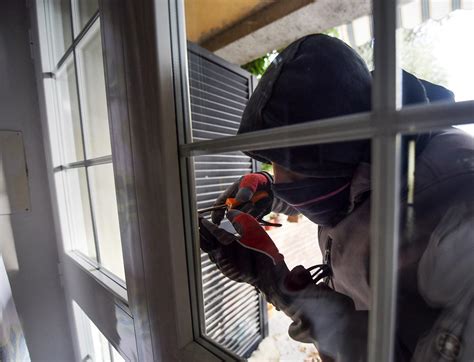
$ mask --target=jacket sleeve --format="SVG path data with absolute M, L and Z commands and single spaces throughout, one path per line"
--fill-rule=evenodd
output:
M 474 347 L 472 343 L 474 339 L 474 275 L 473 271 L 474 259 L 474 202 L 460 202 L 448 209 L 448 210 L 432 234 L 428 245 L 420 261 L 418 271 L 418 284 L 420 292 L 427 303 L 443 310 L 427 335 L 419 341 L 415 351 L 414 361 L 422 361 L 426 360 L 435 361 L 451 360 L 470 361 L 474 360 Z
M 324 284 L 314 284 L 311 275 L 308 270 L 301 266 L 295 267 L 291 272 L 284 266 L 273 275 L 279 275 L 278 279 L 267 279 L 273 281 L 259 287 L 269 301 L 279 310 L 283 311 L 292 321 L 288 333 L 292 339 L 305 343 L 314 343 L 324 361 L 366 361 L 366 355 L 368 313 L 356 311 L 352 299 L 343 294 L 336 292 Z

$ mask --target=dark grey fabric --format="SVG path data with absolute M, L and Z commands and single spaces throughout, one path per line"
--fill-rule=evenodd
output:
M 289 45 L 273 62 L 261 79 L 244 112 L 238 134 L 263 129 L 306 122 L 325 118 L 345 115 L 370 110 L 371 95 L 370 91 L 371 76 L 364 62 L 354 50 L 338 39 L 320 34 L 307 36 Z M 250 156 L 263 162 L 273 161 L 288 169 L 307 175 L 319 177 L 342 177 L 351 175 L 354 168 L 368 152 L 369 141 L 359 141 L 316 146 L 308 146 L 248 152 Z
M 419 288 L 424 288 L 424 295 L 439 292 L 441 279 L 437 278 L 429 285 L 419 285 L 418 265 L 435 230 L 441 223 L 443 218 L 453 205 L 467 202 L 474 206 L 474 195 L 472 188 L 474 181 L 474 139 L 463 131 L 452 129 L 434 136 L 429 144 L 418 158 L 416 163 L 415 198 L 413 206 L 402 208 L 400 236 L 399 266 L 397 304 L 397 339 L 398 353 L 410 357 L 414 352 L 420 338 L 431 330 L 440 313 L 439 305 L 434 305 L 420 295 Z M 349 215 L 334 227 L 319 227 L 319 245 L 324 254 L 328 240 L 331 240 L 331 261 L 335 290 L 352 298 L 358 311 L 371 309 L 369 272 L 370 260 L 370 199 L 367 199 Z M 461 290 L 462 283 L 469 279 L 459 278 L 444 287 L 455 287 Z M 452 263 L 452 268 L 457 268 L 456 263 Z M 446 293 L 446 297 L 454 293 Z
M 371 110 L 371 87 L 372 77 L 364 62 L 356 52 L 339 39 L 321 34 L 312 34 L 295 41 L 279 54 L 262 77 L 244 112 L 238 134 L 242 133 L 340 116 Z M 360 162 L 370 162 L 370 140 L 356 141 L 245 152 L 251 157 L 264 163 L 275 162 L 290 170 L 314 177 L 350 177 Z M 402 71 L 402 105 L 406 106 L 442 100 L 454 101 L 453 93 L 445 88 L 420 79 L 408 72 Z M 429 133 L 412 137 L 405 137 L 402 149 L 405 155 L 407 142 L 411 139 L 416 139 L 416 154 L 420 154 L 433 135 Z M 404 162 L 403 170 L 407 169 Z

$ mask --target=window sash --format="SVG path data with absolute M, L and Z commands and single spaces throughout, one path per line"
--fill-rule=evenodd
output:
M 81 81 L 78 76 L 76 49 L 81 46 L 88 37 L 94 36 L 94 30 L 100 26 L 99 9 L 94 13 L 80 31 L 74 35 L 72 40 L 56 62 L 54 58 L 51 34 L 53 24 L 51 2 L 47 0 L 39 0 L 36 5 L 36 11 L 38 15 L 38 33 L 41 40 L 41 48 L 42 72 L 44 89 L 47 94 L 45 101 L 47 108 L 51 110 L 45 119 L 48 128 L 52 128 L 54 132 L 50 132 L 49 139 L 56 162 L 53 165 L 53 175 L 60 177 L 65 177 L 59 173 L 70 169 L 84 169 L 89 201 L 89 209 L 92 221 L 96 260 L 84 255 L 65 239 L 62 243 L 65 254 L 76 262 L 80 260 L 88 262 L 79 264 L 92 273 L 100 274 L 102 284 L 112 291 L 116 290 L 120 291 L 120 295 L 126 299 L 126 288 L 125 281 L 108 270 L 101 263 L 100 247 L 96 229 L 97 218 L 94 214 L 94 209 L 91 198 L 89 170 L 90 166 L 109 164 L 113 163 L 111 154 L 87 159 L 84 149 L 85 145 L 83 121 L 83 116 L 81 108 L 84 95 L 79 92 L 79 86 Z M 77 99 L 79 110 L 79 118 L 83 158 L 78 161 L 71 162 L 64 159 L 64 148 L 62 144 L 61 124 L 62 120 L 57 111 L 58 103 L 57 86 L 54 82 L 55 74 L 65 71 L 66 62 L 73 62 L 74 66 L 75 86 L 77 90 Z M 61 223 L 66 221 L 66 225 L 61 225 L 62 230 L 69 230 L 73 222 L 67 214 L 61 218 Z M 62 191 L 55 186 L 53 190 L 57 199 L 64 199 L 66 195 L 58 195 Z M 70 14 L 71 18 L 71 32 L 73 27 L 73 20 L 75 8 L 72 3 Z M 68 212 L 66 208 L 61 212 Z
M 373 0 L 374 35 L 375 39 L 374 59 L 375 71 L 371 112 L 351 115 L 270 129 L 234 136 L 205 141 L 190 142 L 192 132 L 189 105 L 189 84 L 186 54 L 186 42 L 183 0 L 177 0 L 171 10 L 178 19 L 174 20 L 176 29 L 172 29 L 172 45 L 180 50 L 174 60 L 175 69 L 179 69 L 176 91 L 178 107 L 183 113 L 178 112 L 177 120 L 180 139 L 179 151 L 181 159 L 182 188 L 184 197 L 184 209 L 193 210 L 194 190 L 191 178 L 193 171 L 189 158 L 194 156 L 235 151 L 243 151 L 365 139 L 372 139 L 372 175 L 373 185 L 371 205 L 372 210 L 387 210 L 381 214 L 372 213 L 371 226 L 371 278 L 373 306 L 369 316 L 368 360 L 372 362 L 383 360 L 392 362 L 394 355 L 394 339 L 398 238 L 400 163 L 400 139 L 402 135 L 418 133 L 459 125 L 473 123 L 474 101 L 411 106 L 400 109 L 400 70 L 397 59 L 396 29 L 398 12 L 396 0 Z M 186 226 L 194 225 L 193 230 L 187 230 L 187 242 L 192 250 L 193 240 L 198 240 L 195 215 L 190 211 L 185 213 Z M 196 280 L 192 273 L 197 273 L 196 254 L 188 254 L 190 280 Z M 217 348 L 201 337 L 195 337 L 200 343 L 215 352 Z

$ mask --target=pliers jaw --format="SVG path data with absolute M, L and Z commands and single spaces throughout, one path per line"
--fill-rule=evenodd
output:
M 217 210 L 223 210 L 228 211 L 231 207 L 227 204 L 222 204 L 220 205 L 216 205 L 211 207 L 200 209 L 198 210 L 198 214 L 202 215 L 201 214 L 214 211 Z M 278 223 L 273 223 L 266 221 L 261 218 L 257 221 L 263 226 L 267 226 L 280 227 L 283 225 Z

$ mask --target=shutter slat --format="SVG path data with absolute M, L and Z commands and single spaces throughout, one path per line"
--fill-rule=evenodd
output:
M 194 109 L 198 109 L 200 113 L 204 113 L 211 112 L 209 113 L 219 112 L 241 118 L 242 117 L 245 106 L 244 104 L 237 105 L 233 107 L 233 106 L 226 105 L 221 102 L 214 100 L 199 97 L 196 95 L 191 95 L 190 99 L 191 109 L 191 114 Z
M 190 78 L 199 82 L 218 88 L 235 95 L 238 95 L 246 99 L 248 98 L 248 89 L 244 87 L 239 86 L 235 84 L 235 85 L 231 82 L 220 80 L 216 77 L 212 78 L 210 75 L 205 72 L 200 73 L 193 69 L 190 69 Z
M 218 307 L 225 311 L 226 316 L 229 320 L 233 318 L 237 318 L 242 309 L 247 306 L 251 306 L 255 303 L 258 303 L 258 296 L 251 290 L 246 293 L 241 293 L 230 295 L 231 299 L 226 302 L 224 302 Z M 218 313 L 213 313 L 218 309 L 216 305 L 212 310 L 208 311 L 205 315 L 206 324 L 208 328 L 212 328 L 212 323 L 216 322 L 219 323 L 222 319 Z M 240 298 L 247 301 L 243 304 L 235 303 L 235 298 Z
M 219 94 L 215 94 L 202 89 L 198 87 L 197 88 L 190 84 L 190 90 L 194 96 L 207 100 L 220 103 L 227 106 L 236 108 L 244 110 L 246 102 L 233 100 Z
M 188 57 L 190 68 L 197 69 L 204 69 L 210 74 L 214 74 L 217 78 L 222 79 L 226 81 L 233 82 L 236 84 L 241 84 L 248 87 L 248 80 L 245 78 L 231 71 L 223 71 L 224 68 L 206 59 L 199 55 L 192 53 L 188 53 Z
M 209 139 L 213 139 L 223 137 L 228 137 L 234 135 L 231 133 L 227 133 L 216 131 L 208 131 L 196 129 L 193 129 L 193 138 L 197 137 L 202 138 Z
M 216 119 L 214 123 L 207 122 L 198 120 L 194 116 L 193 123 L 193 130 L 212 131 L 210 132 L 217 131 L 230 135 L 235 135 L 236 133 L 235 127 L 230 127 L 233 125 L 226 122 L 228 121 L 221 119 Z
M 236 134 L 240 123 L 240 118 L 235 116 L 228 115 L 208 112 L 197 112 L 192 114 L 193 126 L 201 124 L 205 124 L 212 127 L 214 126 L 218 126 L 230 128 L 232 130 L 232 134 Z
M 240 332 L 240 328 L 235 328 L 245 323 L 247 318 L 251 321 L 251 317 L 255 316 L 258 311 L 255 307 L 259 303 L 253 303 L 253 301 L 248 304 L 243 306 L 238 312 L 231 315 L 229 319 L 221 318 L 219 323 L 211 323 L 209 329 L 205 329 L 210 336 L 214 337 L 217 332 L 224 339 L 228 338 L 229 339 L 233 337 Z M 223 315 L 227 316 L 226 311 L 223 311 Z
M 189 81 L 190 87 L 200 90 L 210 95 L 217 96 L 236 102 L 245 104 L 248 99 L 244 96 L 243 96 L 229 92 L 218 87 L 208 84 L 202 82 L 192 78 L 190 78 Z

